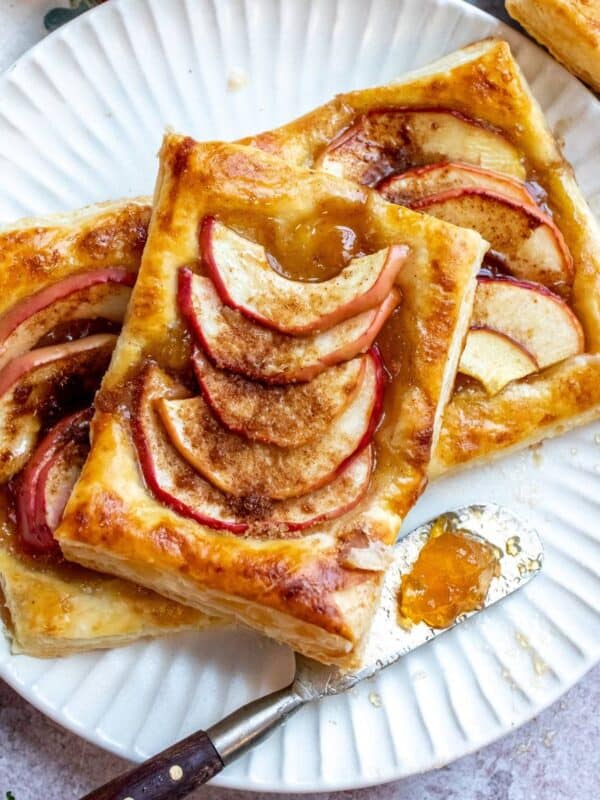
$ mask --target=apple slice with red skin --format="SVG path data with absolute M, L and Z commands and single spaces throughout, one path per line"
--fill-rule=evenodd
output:
M 55 406 L 61 407 L 65 403 L 72 408 L 73 400 L 82 400 L 78 405 L 89 403 L 108 365 L 117 337 L 109 334 L 100 334 L 72 342 L 30 351 L 9 363 L 0 373 L 0 483 L 7 481 L 22 468 L 33 451 L 42 422 L 47 413 L 51 416 Z
M 458 371 L 479 381 L 490 395 L 496 394 L 512 381 L 517 380 L 537 371 L 539 367 L 534 357 L 523 346 L 500 331 L 485 327 L 469 329 L 459 364 Z
M 178 300 L 180 310 L 195 337 L 212 362 L 219 367 L 255 380 L 271 384 L 282 384 L 310 381 L 327 368 L 346 361 L 369 349 L 389 316 L 400 301 L 400 293 L 394 288 L 380 306 L 343 322 L 324 332 L 305 337 L 294 337 L 264 328 L 222 303 L 210 279 L 193 273 L 187 268 L 180 269 Z
M 385 108 L 372 110 L 359 116 L 354 123 L 331 142 L 314 165 L 319 169 L 372 187 L 388 176 L 416 166 L 447 161 L 468 163 L 509 175 L 521 180 L 526 177 L 525 167 L 518 151 L 503 133 L 456 111 L 440 108 Z
M 389 201 L 401 205 L 409 206 L 416 201 L 443 193 L 449 190 L 473 187 L 484 189 L 503 196 L 518 203 L 538 207 L 535 200 L 524 182 L 500 173 L 463 163 L 449 162 L 415 168 L 385 179 L 377 186 L 378 191 Z
M 54 327 L 67 321 L 102 318 L 112 322 L 122 322 L 136 274 L 121 268 L 109 268 L 73 275 L 50 286 L 19 302 L 0 318 L 0 369 L 10 361 L 33 347 Z
M 193 355 L 192 360 L 203 397 L 220 423 L 229 430 L 251 440 L 286 447 L 298 447 L 320 437 L 352 400 L 363 376 L 368 356 L 358 357 L 339 366 L 329 368 L 308 383 L 283 386 L 268 386 L 213 367 L 202 352 L 197 349 Z
M 480 233 L 490 244 L 492 250 L 505 258 L 507 267 L 515 277 L 537 282 L 561 291 L 568 289 L 573 277 L 573 261 L 563 236 L 551 218 L 535 206 L 516 202 L 477 186 L 447 191 L 412 203 L 410 207 L 459 226 L 471 228 Z
M 384 376 L 381 358 L 376 350 L 370 350 L 362 380 L 353 399 L 320 439 L 297 448 L 283 448 L 275 445 L 252 442 L 223 428 L 213 415 L 202 397 L 179 400 L 157 400 L 157 408 L 172 443 L 187 462 L 216 487 L 234 497 L 253 496 L 281 500 L 307 494 L 331 482 L 347 464 L 349 459 L 358 454 L 371 440 L 381 415 L 384 386 Z
M 585 343 L 582 327 L 574 313 L 560 297 L 542 285 L 508 278 L 495 278 L 479 277 L 471 321 L 473 327 L 487 327 L 503 333 L 521 345 L 531 354 L 541 369 L 584 351 Z
M 371 445 L 350 461 L 334 480 L 322 489 L 302 497 L 276 502 L 263 497 L 228 497 L 197 474 L 170 443 L 155 408 L 157 400 L 168 398 L 172 400 L 185 398 L 189 393 L 154 365 L 148 365 L 139 379 L 132 419 L 133 434 L 141 468 L 148 487 L 155 497 L 182 516 L 190 518 L 210 528 L 225 530 L 235 534 L 262 535 L 276 534 L 279 538 L 285 533 L 301 532 L 318 523 L 338 517 L 348 512 L 358 504 L 367 491 L 373 466 L 373 453 Z
M 89 451 L 89 424 L 94 410 L 88 408 L 65 418 L 49 431 L 34 452 L 18 481 L 16 495 L 17 532 L 22 550 L 33 555 L 44 555 L 61 552 L 53 533 L 59 522 L 69 497 Z
M 343 321 L 381 304 L 391 290 L 408 253 L 408 248 L 403 245 L 394 245 L 370 255 L 355 258 L 333 278 L 317 283 L 290 280 L 280 275 L 270 266 L 265 248 L 241 236 L 211 216 L 202 221 L 200 233 L 200 249 L 203 262 L 207 268 L 222 302 L 262 325 L 288 334 L 304 335 L 329 329 Z

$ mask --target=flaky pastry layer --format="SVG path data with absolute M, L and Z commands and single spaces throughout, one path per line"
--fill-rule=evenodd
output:
M 543 45 L 572 72 L 594 88 L 596 92 L 600 92 L 600 2 L 595 0 L 519 0 L 506 0 L 506 8 L 509 14 L 521 24 L 535 39 Z

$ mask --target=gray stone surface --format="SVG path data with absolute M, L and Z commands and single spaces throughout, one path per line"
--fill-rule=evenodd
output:
M 504 0 L 465 0 L 468 2 L 492 14 L 506 22 L 512 24 L 516 27 L 521 27 L 514 23 L 505 10 Z
M 599 752 L 600 748 L 600 670 L 598 666 L 563 698 L 528 724 L 497 742 L 440 770 L 377 788 L 334 794 L 307 795 L 307 800 L 430 800 L 598 800 L 600 796 Z M 124 762 L 90 745 L 55 725 L 23 700 L 5 684 L 0 681 L 0 800 L 11 790 L 16 800 L 65 800 L 78 797 L 126 767 Z M 12 2 L 0 0 L 0 71 L 41 36 L 41 14 L 60 0 L 24 0 Z M 196 792 L 195 797 L 207 800 L 267 800 L 272 796 L 206 788 Z M 500 16 L 504 14 L 501 0 L 472 0 L 475 4 Z

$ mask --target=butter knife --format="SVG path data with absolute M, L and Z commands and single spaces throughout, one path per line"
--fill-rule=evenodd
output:
M 85 796 L 82 800 L 173 800 L 184 797 L 196 787 L 208 781 L 230 763 L 262 741 L 301 707 L 318 698 L 343 692 L 395 662 L 401 657 L 522 587 L 542 568 L 543 548 L 538 534 L 507 510 L 495 505 L 487 504 L 464 507 L 442 515 L 447 529 L 466 530 L 489 541 L 501 555 L 499 575 L 493 578 L 482 609 L 459 616 L 450 628 L 434 629 L 422 622 L 408 627 L 400 625 L 398 619 L 398 592 L 402 576 L 409 571 L 439 517 L 422 525 L 401 539 L 394 548 L 393 560 L 385 575 L 381 599 L 365 646 L 361 669 L 352 673 L 344 673 L 297 654 L 295 677 L 290 685 L 242 707 L 205 731 L 195 733 Z

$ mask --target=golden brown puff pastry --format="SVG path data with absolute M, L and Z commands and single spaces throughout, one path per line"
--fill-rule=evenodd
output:
M 79 651 L 113 647 L 144 637 L 203 627 L 209 622 L 206 616 L 119 579 L 100 575 L 55 557 L 32 557 L 25 554 L 17 541 L 14 512 L 6 486 L 0 486 L 0 595 L 3 599 L 7 626 L 14 651 L 40 657 L 56 657 Z M 146 239 L 151 208 L 147 199 L 106 203 L 73 212 L 37 219 L 24 220 L 0 230 L 0 274 L 2 289 L 0 300 L 0 319 L 20 301 L 78 273 L 117 267 L 136 273 Z
M 600 382 L 596 381 L 597 355 L 600 350 L 600 235 L 597 223 L 576 182 L 571 166 L 567 163 L 506 42 L 490 39 L 467 46 L 386 86 L 341 94 L 329 103 L 280 128 L 243 141 L 284 157 L 288 162 L 307 168 L 320 168 L 329 143 L 341 136 L 364 114 L 380 109 L 447 109 L 458 112 L 502 134 L 505 143 L 504 162 L 510 164 L 512 177 L 536 182 L 543 190 L 546 204 L 567 245 L 573 260 L 574 273 L 568 299 L 584 331 L 586 353 L 508 385 L 505 389 L 491 398 L 477 383 L 455 393 L 445 414 L 440 441 L 431 463 L 432 476 L 510 452 L 600 416 Z M 425 156 L 425 163 L 443 159 L 432 152 Z M 560 394 L 560 404 L 553 401 Z
M 519 0 L 506 0 L 506 8 L 509 14 L 521 24 L 535 39 L 543 45 L 572 72 L 600 93 L 600 0 Z
M 106 649 L 124 645 L 144 637 L 158 636 L 203 627 L 206 617 L 198 611 L 173 602 L 135 584 L 95 572 L 64 561 L 28 557 L 21 550 L 15 536 L 14 523 L 7 512 L 7 499 L 5 489 L 0 489 L 0 591 L 4 604 L 6 626 L 14 652 L 42 658 L 52 658 L 95 649 Z
M 200 144 L 182 136 L 168 135 L 163 142 L 153 217 L 139 277 L 132 296 L 128 316 L 96 403 L 92 450 L 56 534 L 67 559 L 130 579 L 172 598 L 214 613 L 234 614 L 238 620 L 322 661 L 351 665 L 374 608 L 389 546 L 394 542 L 401 520 L 424 489 L 432 444 L 438 435 L 440 412 L 452 385 L 459 351 L 472 304 L 475 278 L 486 245 L 479 236 L 393 205 L 369 190 L 324 174 L 291 168 L 284 161 L 250 147 L 219 143 Z M 185 381 L 190 372 L 191 337 L 178 307 L 177 282 L 183 266 L 204 272 L 199 259 L 199 226 L 212 214 L 255 242 L 280 224 L 288 233 L 297 225 L 312 235 L 321 220 L 340 211 L 345 224 L 369 233 L 370 247 L 376 250 L 400 243 L 409 246 L 408 256 L 395 281 L 403 297 L 378 339 L 391 380 L 385 391 L 385 417 L 375 439 L 376 465 L 366 496 L 350 513 L 299 532 L 250 525 L 245 532 L 236 533 L 202 524 L 157 499 L 143 480 L 136 400 L 149 368 Z M 189 476 L 174 487 L 183 493 L 199 477 Z M 251 519 L 252 512 L 239 503 L 240 519 Z M 220 464 L 224 454 L 217 449 L 212 456 Z

